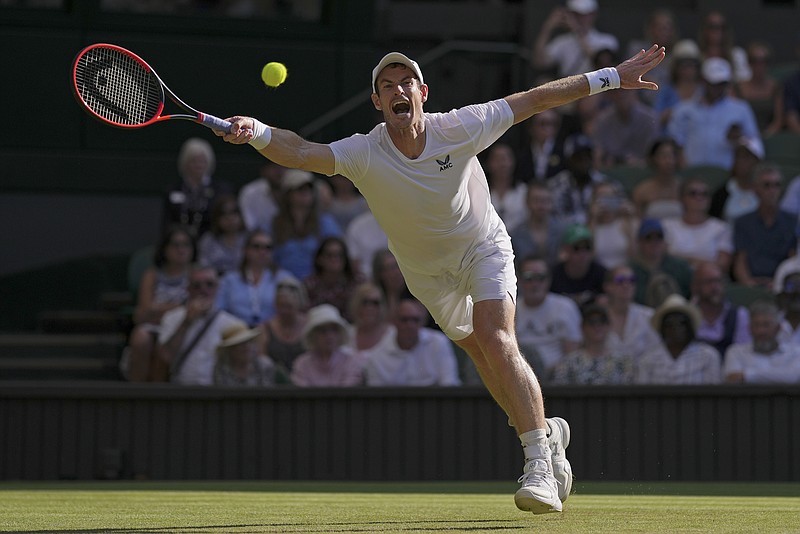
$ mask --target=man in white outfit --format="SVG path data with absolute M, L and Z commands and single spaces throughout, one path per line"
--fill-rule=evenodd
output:
M 518 349 L 514 328 L 516 281 L 512 248 L 506 228 L 491 205 L 488 185 L 477 156 L 511 127 L 537 113 L 609 89 L 657 89 L 657 85 L 640 78 L 664 59 L 664 48 L 654 45 L 615 67 L 557 80 L 504 98 L 443 113 L 427 113 L 422 110 L 430 92 L 417 63 L 395 51 L 381 58 L 372 74 L 372 103 L 385 119 L 368 134 L 359 134 L 328 144 L 309 142 L 290 131 L 271 127 L 243 115 L 230 118 L 231 133 L 216 132 L 228 142 L 236 144 L 250 143 L 265 157 L 290 168 L 298 168 L 327 175 L 340 174 L 349 178 L 360 190 L 384 230 L 411 292 L 424 304 L 445 334 L 469 354 L 487 388 L 505 411 L 520 437 L 526 460 L 515 502 L 518 508 L 536 513 L 559 512 L 569 493 L 573 477 L 563 449 L 569 444 L 569 427 L 562 418 L 545 419 L 542 395 L 536 376 Z

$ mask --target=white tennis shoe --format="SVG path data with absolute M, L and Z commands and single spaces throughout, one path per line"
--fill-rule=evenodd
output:
M 529 511 L 535 514 L 541 514 L 553 512 L 561 512 L 563 507 L 558 494 L 558 485 L 554 477 L 550 459 L 529 459 L 525 465 L 523 474 L 518 481 L 522 484 L 515 494 L 515 504 L 520 510 Z
M 559 499 L 563 502 L 569 497 L 572 488 L 573 476 L 570 462 L 567 460 L 565 450 L 568 446 L 570 441 L 570 428 L 567 422 L 563 419 L 559 417 L 554 417 L 546 419 L 550 432 L 548 438 L 548 445 L 551 451 L 551 462 L 553 471 L 553 475 L 557 483 Z

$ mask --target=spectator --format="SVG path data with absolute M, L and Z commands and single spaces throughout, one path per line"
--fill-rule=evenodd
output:
M 529 184 L 533 182 L 545 181 L 564 169 L 563 141 L 558 136 L 561 125 L 561 114 L 554 109 L 548 109 L 534 115 L 527 123 L 527 141 L 517 155 L 516 177 L 518 182 Z
M 281 383 L 287 383 L 293 364 L 297 357 L 305 351 L 303 340 L 303 333 L 307 320 L 308 299 L 302 284 L 294 278 L 288 278 L 280 281 L 276 287 L 274 301 L 275 314 L 263 324 L 263 344 L 266 352 L 276 365 L 276 382 Z
M 658 115 L 651 107 L 641 102 L 637 93 L 629 91 L 610 91 L 607 96 L 610 106 L 600 111 L 593 121 L 593 142 L 597 153 L 595 159 L 600 170 L 620 165 L 644 166 L 648 149 L 659 135 Z
M 673 139 L 665 137 L 654 142 L 651 146 L 647 157 L 649 165 L 652 170 L 652 175 L 636 185 L 632 193 L 632 199 L 640 218 L 653 218 L 662 220 L 680 217 L 682 213 L 679 191 L 681 179 L 678 173 L 679 165 L 679 148 Z
M 377 251 L 373 258 L 373 266 L 372 270 L 374 283 L 383 291 L 386 302 L 389 318 L 392 319 L 396 309 L 401 299 L 410 295 L 405 279 L 394 255 L 391 251 L 387 249 Z
M 792 179 L 786 189 L 781 202 L 781 209 L 794 215 L 800 217 L 800 174 Z
M 212 385 L 214 381 L 214 370 L 216 363 L 216 349 L 222 339 L 222 333 L 234 327 L 243 325 L 242 321 L 215 306 L 218 284 L 218 277 L 215 269 L 208 266 L 195 266 L 189 276 L 188 299 L 185 305 L 169 311 L 162 318 L 157 350 L 160 358 L 170 367 L 170 382 L 183 385 Z
M 353 220 L 346 230 L 345 239 L 354 271 L 360 272 L 366 279 L 371 279 L 373 258 L 377 251 L 388 248 L 388 238 L 371 211 L 367 210 Z
M 755 210 L 758 205 L 758 198 L 753 189 L 753 170 L 764 157 L 764 148 L 763 143 L 760 139 L 743 137 L 738 141 L 734 150 L 734 160 L 729 179 L 713 193 L 709 213 L 713 217 L 724 220 L 732 225 L 734 220 L 740 216 Z
M 594 188 L 598 184 L 606 181 L 606 177 L 594 169 L 593 158 L 593 151 L 594 147 L 590 138 L 583 134 L 575 134 L 566 139 L 564 145 L 564 153 L 568 167 L 553 177 L 548 183 L 552 193 L 554 206 L 554 215 L 566 223 L 577 223 L 586 224 L 588 219 L 588 210 Z
M 781 322 L 781 340 L 800 345 L 800 270 L 787 273 L 780 289 L 776 289 L 777 298 L 777 302 L 783 312 L 783 318 Z
M 249 329 L 243 324 L 238 324 L 222 332 L 221 340 L 217 348 L 217 358 L 214 373 L 214 384 L 220 386 L 272 386 L 275 382 L 275 366 L 270 358 L 261 352 L 261 345 L 258 340 L 261 333 L 260 328 Z
M 184 304 L 188 295 L 188 286 L 190 266 L 196 260 L 196 250 L 194 241 L 187 229 L 176 225 L 164 232 L 155 252 L 153 265 L 145 270 L 140 279 L 137 294 L 137 302 L 133 312 L 133 326 L 120 363 L 121 372 L 130 382 L 159 381 L 167 381 L 168 369 L 157 356 L 155 350 L 157 345 L 160 323 L 165 313 Z
M 777 295 L 783 291 L 786 278 L 790 275 L 796 272 L 800 272 L 800 254 L 795 254 L 779 264 L 774 277 L 772 286 L 773 292 Z M 797 238 L 800 231 L 800 225 L 797 226 L 795 233 Z
M 216 162 L 214 151 L 208 142 L 199 138 L 189 138 L 181 147 L 178 157 L 178 172 L 181 178 L 166 194 L 164 201 L 163 228 L 173 225 L 182 225 L 187 227 L 195 241 L 210 228 L 210 209 L 219 194 L 234 192 L 227 183 L 212 178 Z
M 313 272 L 313 259 L 322 239 L 331 236 L 342 236 L 341 229 L 330 214 L 320 212 L 313 176 L 310 172 L 290 168 L 283 176 L 282 189 L 278 213 L 273 221 L 273 236 L 275 240 L 275 260 L 278 265 L 291 273 L 301 281 Z
M 725 59 L 711 56 L 702 63 L 701 71 L 704 82 L 704 90 L 702 99 L 698 101 L 685 101 L 676 105 L 667 128 L 668 133 L 682 146 L 686 166 L 710 165 L 729 169 L 733 163 L 735 146 L 742 136 L 758 139 L 760 134 L 751 108 L 747 103 L 729 96 L 730 84 L 732 80 L 731 66 Z
M 562 259 L 553 270 L 550 288 L 552 292 L 570 297 L 579 305 L 589 301 L 602 292 L 603 279 L 606 269 L 595 260 L 594 253 L 593 235 L 587 227 L 579 224 L 574 224 L 566 228 L 562 238 Z
M 486 172 L 492 204 L 508 229 L 512 228 L 523 222 L 526 217 L 526 187 L 524 183 L 517 183 L 515 175 L 516 162 L 514 152 L 510 145 L 500 142 L 496 142 L 487 149 Z
M 580 348 L 567 354 L 556 365 L 553 373 L 552 384 L 592 385 L 612 385 L 631 384 L 633 377 L 633 361 L 630 355 L 614 351 L 608 342 L 610 329 L 608 313 L 604 307 L 595 303 L 581 307 L 583 341 Z
M 517 303 L 516 325 L 517 335 L 522 352 L 528 359 L 538 377 L 546 381 L 554 368 L 564 355 L 578 348 L 581 338 L 579 308 L 572 299 L 550 292 L 550 272 L 546 262 L 541 258 L 527 257 L 519 263 L 520 297 Z
M 608 349 L 616 355 L 625 355 L 635 360 L 648 349 L 659 342 L 659 336 L 653 329 L 650 322 L 653 312 L 652 308 L 633 302 L 636 284 L 636 279 L 632 268 L 628 264 L 623 264 L 607 271 L 604 279 L 603 288 L 610 327 L 607 340 Z
M 325 303 L 334 305 L 347 321 L 351 320 L 348 308 L 349 300 L 354 289 L 362 280 L 361 274 L 353 270 L 346 244 L 342 238 L 332 236 L 323 239 L 314 257 L 314 272 L 303 281 L 308 295 L 310 306 L 315 306 Z
M 733 345 L 727 351 L 723 371 L 726 383 L 772 384 L 800 384 L 800 345 L 779 340 L 780 324 L 780 312 L 773 303 L 755 300 L 750 307 L 750 330 L 753 342 Z
M 545 20 L 539 32 L 533 48 L 533 56 L 534 66 L 539 69 L 556 68 L 557 76 L 562 77 L 592 70 L 591 56 L 596 50 L 607 49 L 617 51 L 619 47 L 618 39 L 610 34 L 600 32 L 594 27 L 598 10 L 597 0 L 567 0 L 565 7 L 556 7 Z M 567 30 L 555 38 L 554 34 L 559 30 Z
M 657 307 L 666 295 L 657 294 L 657 284 L 664 283 L 674 292 L 678 292 L 686 298 L 690 296 L 691 268 L 686 261 L 668 254 L 664 234 L 663 224 L 656 219 L 643 219 L 640 224 L 637 236 L 637 255 L 631 263 L 636 279 L 636 290 L 634 300 L 638 303 L 653 307 Z M 655 294 L 647 295 L 655 290 Z
M 355 186 L 352 181 L 341 175 L 336 174 L 330 177 L 330 182 L 332 190 L 332 197 L 327 211 L 331 214 L 342 231 L 346 231 L 350 223 L 359 215 L 369 210 L 366 201 Z
M 394 318 L 395 338 L 394 342 L 387 351 L 373 352 L 367 360 L 365 370 L 366 382 L 367 386 L 456 386 L 461 384 L 458 374 L 458 365 L 452 344 L 442 332 L 423 327 L 427 319 L 427 312 L 420 302 L 413 299 L 404 299 L 398 305 L 397 313 Z
M 553 209 L 552 194 L 547 186 L 541 182 L 531 182 L 527 187 L 526 203 L 528 216 L 525 222 L 510 230 L 510 235 L 515 255 L 521 258 L 535 255 L 544 258 L 551 269 L 557 264 L 564 227 L 553 215 Z
M 749 67 L 745 51 L 734 43 L 733 31 L 726 19 L 724 14 L 716 10 L 712 10 L 707 13 L 702 21 L 698 37 L 698 43 L 703 59 L 714 58 L 722 58 L 732 66 L 733 72 L 733 80 L 738 82 L 750 79 L 752 74 Z
M 749 286 L 758 286 L 771 287 L 773 277 L 779 264 L 794 253 L 796 249 L 796 239 L 795 235 L 796 217 L 789 213 L 780 209 L 780 202 L 782 178 L 778 167 L 770 164 L 761 164 L 754 172 L 754 190 L 759 200 L 758 209 L 735 219 L 733 228 L 734 250 L 734 277 L 737 282 Z
M 272 236 L 272 227 L 273 221 L 279 210 L 279 198 L 282 187 L 282 181 L 286 168 L 265 158 L 260 169 L 259 177 L 243 186 L 239 193 L 239 202 L 244 223 L 248 230 L 252 231 L 259 229 Z
M 679 295 L 675 294 L 668 297 L 654 313 L 651 322 L 655 330 L 660 334 L 662 341 L 643 354 L 636 365 L 635 384 L 690 385 L 717 384 L 721 382 L 721 359 L 719 353 L 712 347 L 695 339 L 695 335 L 700 322 L 699 311 Z
M 800 68 L 785 78 L 784 84 L 783 101 L 784 99 L 783 109 L 785 125 L 787 131 L 800 134 Z M 796 58 L 800 59 L 800 31 L 795 36 L 795 45 L 794 49 Z
M 698 175 L 684 180 L 680 188 L 680 197 L 682 205 L 682 218 L 664 220 L 662 224 L 664 229 L 668 253 L 685 260 L 693 266 L 702 261 L 715 262 L 723 272 L 729 272 L 733 247 L 731 228 L 727 223 L 708 215 L 710 203 L 710 192 L 706 181 Z
M 701 75 L 701 54 L 698 46 L 693 40 L 685 39 L 676 43 L 670 53 L 669 74 L 669 81 L 659 85 L 659 89 L 656 93 L 653 105 L 655 111 L 659 117 L 659 124 L 661 132 L 666 134 L 666 129 L 672 117 L 673 111 L 678 104 L 684 102 L 696 102 L 701 100 L 703 92 L 703 83 Z
M 354 289 L 350 304 L 350 313 L 353 318 L 353 322 L 349 337 L 349 341 L 351 348 L 360 353 L 368 360 L 388 351 L 394 346 L 396 331 L 394 324 L 387 317 L 388 311 L 383 293 L 380 287 L 371 282 L 364 282 Z
M 633 205 L 627 198 L 622 190 L 612 182 L 598 184 L 594 189 L 588 226 L 594 236 L 595 254 L 595 260 L 607 269 L 626 263 L 633 257 L 635 249 L 636 233 L 638 226 L 638 222 Z
M 198 243 L 199 263 L 213 266 L 221 276 L 228 272 L 236 269 L 241 261 L 246 234 L 236 196 L 226 194 L 218 196 L 211 211 L 211 223 L 210 230 L 202 235 Z
M 292 277 L 291 273 L 278 267 L 273 260 L 273 246 L 271 237 L 259 229 L 248 234 L 245 241 L 243 257 L 238 270 L 227 273 L 222 279 L 221 288 L 216 301 L 219 308 L 239 318 L 252 328 L 270 319 L 275 314 L 274 299 L 276 286 L 281 281 Z
M 666 48 L 668 58 L 649 72 L 650 79 L 658 84 L 660 88 L 667 84 L 670 78 L 670 66 L 675 54 L 674 46 L 679 37 L 678 26 L 675 14 L 669 8 L 657 7 L 650 11 L 643 29 L 643 37 L 632 39 L 627 46 L 627 56 L 634 55 L 643 49 L 647 49 L 651 43 L 657 43 Z M 657 92 L 646 95 L 640 95 L 643 101 L 652 106 Z
M 697 339 L 714 347 L 721 355 L 725 355 L 727 348 L 734 343 L 745 343 L 750 341 L 749 326 L 749 316 L 746 308 L 733 304 L 725 295 L 725 278 L 724 273 L 717 263 L 709 262 L 700 262 L 695 267 L 692 279 L 692 302 L 697 308 L 700 313 L 700 323 L 696 333 Z
M 783 122 L 783 86 L 777 79 L 770 74 L 770 65 L 772 57 L 772 49 L 765 41 L 752 41 L 747 48 L 747 59 L 752 75 L 748 80 L 737 81 L 734 86 L 734 93 L 748 103 L 753 110 L 761 135 L 767 137 L 776 133 L 781 130 Z
M 290 377 L 293 384 L 303 387 L 342 387 L 362 385 L 364 380 L 364 357 L 347 346 L 347 333 L 349 325 L 341 316 L 334 306 L 327 304 L 322 304 L 310 309 L 303 335 L 307 350 L 295 360 Z

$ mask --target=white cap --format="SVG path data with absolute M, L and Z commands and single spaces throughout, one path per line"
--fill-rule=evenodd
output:
M 390 52 L 382 58 L 372 72 L 372 88 L 374 92 L 376 88 L 376 79 L 380 72 L 388 65 L 394 63 L 400 63 L 412 70 L 418 79 L 420 84 L 424 83 L 423 75 L 418 64 L 400 52 Z
M 699 61 L 701 58 L 701 52 L 698 45 L 691 39 L 683 39 L 674 44 L 671 51 L 671 56 L 674 61 L 685 59 L 695 59 Z
M 761 139 L 757 137 L 749 137 L 743 136 L 738 140 L 738 145 L 746 149 L 754 156 L 759 160 L 763 160 L 765 156 L 765 150 L 764 145 Z
M 586 14 L 596 12 L 598 9 L 598 4 L 596 0 L 567 0 L 566 5 L 567 9 L 574 12 L 581 14 Z
M 730 82 L 732 78 L 732 70 L 729 62 L 722 58 L 712 57 L 704 60 L 701 68 L 701 72 L 704 80 L 711 84 L 716 84 Z

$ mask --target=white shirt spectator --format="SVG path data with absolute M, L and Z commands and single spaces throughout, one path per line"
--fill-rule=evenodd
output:
M 644 352 L 661 343 L 659 335 L 652 327 L 650 321 L 654 309 L 635 303 L 629 305 L 622 338 L 613 330 L 609 333 L 607 344 L 610 352 L 616 355 L 625 355 L 636 361 Z
M 275 216 L 278 212 L 278 205 L 271 193 L 271 189 L 269 183 L 266 178 L 260 178 L 243 185 L 239 193 L 239 206 L 244 223 L 248 230 L 260 229 L 272 236 L 272 223 Z
M 372 261 L 376 251 L 388 248 L 388 238 L 378 223 L 371 211 L 366 211 L 351 221 L 346 230 L 345 239 L 351 260 L 358 270 L 368 279 L 372 279 Z
M 562 342 L 565 340 L 580 343 L 582 339 L 580 310 L 573 300 L 565 296 L 549 293 L 541 305 L 536 308 L 528 307 L 521 298 L 518 302 L 516 318 L 517 337 L 521 346 L 535 348 L 548 372 L 563 358 Z
M 686 259 L 703 260 L 715 262 L 719 252 L 733 253 L 732 233 L 730 225 L 718 219 L 711 217 L 699 225 L 688 225 L 681 219 L 669 219 L 662 221 L 668 250 L 670 254 Z
M 742 373 L 744 383 L 761 384 L 789 384 L 800 383 L 800 346 L 792 343 L 780 343 L 775 351 L 769 354 L 760 354 L 753 352 L 752 343 L 734 344 L 727 350 L 724 365 L 724 375 L 735 373 Z
M 546 46 L 546 53 L 550 63 L 557 65 L 558 78 L 586 72 L 593 70 L 592 58 L 586 55 L 580 39 L 575 33 L 569 32 L 560 35 L 552 39 Z M 604 33 L 592 28 L 584 35 L 584 41 L 588 50 L 597 51 L 608 49 L 616 51 L 620 48 L 617 38 L 613 34 Z
M 643 354 L 637 363 L 634 383 L 639 384 L 688 385 L 718 384 L 722 381 L 721 364 L 721 358 L 716 349 L 704 343 L 692 341 L 677 358 L 673 358 L 665 346 L 661 343 Z
M 367 386 L 455 386 L 460 385 L 457 360 L 450 340 L 441 332 L 427 328 L 420 328 L 419 341 L 413 349 L 407 350 L 400 349 L 395 342 L 392 347 L 384 351 L 371 351 L 365 367 L 366 382 Z

